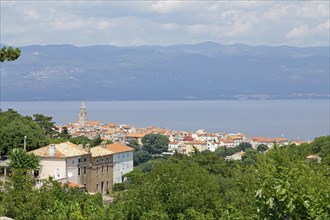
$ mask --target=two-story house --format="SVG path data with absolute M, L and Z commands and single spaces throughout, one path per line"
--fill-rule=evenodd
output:
M 121 183 L 123 180 L 123 175 L 133 170 L 133 155 L 134 149 L 123 144 L 119 143 L 113 143 L 115 144 L 110 144 L 106 145 L 106 149 L 110 150 L 113 154 L 113 184 L 117 183 Z

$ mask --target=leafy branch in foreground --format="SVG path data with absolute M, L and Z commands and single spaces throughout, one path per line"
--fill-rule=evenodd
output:
M 21 54 L 21 50 L 19 48 L 7 47 L 2 47 L 0 53 L 0 62 L 9 61 L 13 61 L 17 59 L 18 59 Z

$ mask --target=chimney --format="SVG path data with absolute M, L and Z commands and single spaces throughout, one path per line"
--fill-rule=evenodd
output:
M 85 146 L 87 153 L 90 153 L 90 144 L 86 144 Z
M 54 157 L 55 155 L 55 144 L 51 144 L 49 148 L 49 157 Z
M 106 146 L 107 140 L 106 142 L 105 140 L 101 142 L 101 147 L 105 148 Z

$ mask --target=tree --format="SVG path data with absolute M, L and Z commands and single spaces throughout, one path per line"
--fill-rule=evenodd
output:
M 17 60 L 21 53 L 21 50 L 18 48 L 8 47 L 2 47 L 0 53 L 0 62 L 8 61 L 12 61 Z
M 27 116 L 24 117 L 12 109 L 8 109 L 6 112 L 0 111 L 0 154 L 5 155 L 9 153 L 12 149 L 17 148 L 23 148 L 24 144 L 24 136 L 26 136 L 27 149 L 28 151 L 33 150 L 37 148 L 45 146 L 49 144 L 49 140 L 39 125 L 33 121 L 31 117 Z
M 255 172 L 257 181 L 256 196 L 257 200 L 258 214 L 260 219 L 330 219 L 330 207 L 329 203 L 330 193 L 330 184 L 329 167 L 325 166 L 316 170 L 308 164 L 295 149 L 290 146 L 286 147 L 276 147 L 268 151 L 267 155 L 259 155 Z M 323 166 L 314 163 L 313 166 Z
M 263 144 L 259 144 L 261 145 L 258 145 L 257 149 L 258 151 L 263 153 L 264 152 L 268 150 L 269 149 L 267 145 Z
M 10 160 L 9 166 L 11 167 L 9 168 L 28 170 L 36 170 L 40 168 L 40 160 L 37 156 L 32 153 L 28 153 L 24 150 L 20 148 L 16 149 L 13 149 L 9 156 Z
M 54 135 L 54 133 L 59 133 L 57 132 L 56 131 L 55 122 L 52 122 L 52 117 L 43 115 L 44 114 L 34 114 L 33 117 L 34 117 L 34 121 L 40 126 L 49 137 L 53 137 Z
M 168 147 L 169 140 L 167 136 L 160 134 L 146 134 L 142 139 L 143 147 L 141 148 L 151 154 L 160 154 L 165 151 L 167 151 Z
M 250 148 L 248 149 L 247 149 L 245 153 L 242 157 L 242 161 L 243 161 L 245 165 L 251 165 L 255 164 L 257 160 L 257 156 L 259 153 L 257 150 Z
M 102 143 L 102 139 L 101 139 L 100 135 L 97 135 L 97 136 L 93 138 L 90 142 L 90 146 L 92 147 L 100 145 Z
M 137 140 L 131 140 L 128 145 L 131 147 L 135 150 L 136 150 L 136 151 L 141 149 L 141 146 L 139 144 Z
M 79 136 L 75 137 L 72 137 L 68 140 L 71 142 L 78 145 L 81 144 L 85 145 L 86 144 L 90 143 L 91 140 L 89 138 L 85 136 Z
M 62 129 L 60 133 L 59 137 L 67 140 L 68 139 L 72 136 L 70 135 L 68 130 L 67 127 L 62 127 Z
M 136 166 L 140 164 L 144 163 L 148 161 L 152 158 L 152 157 L 153 156 L 146 151 L 140 150 L 138 151 L 134 151 L 133 154 L 133 162 L 134 166 Z
M 246 142 L 244 142 L 240 143 L 236 148 L 239 150 L 236 152 L 242 151 L 246 151 L 246 149 L 252 148 L 252 145 L 251 144 Z
M 152 172 L 144 177 L 143 181 L 135 185 L 131 185 L 119 200 L 115 200 L 111 207 L 118 216 L 114 216 L 114 219 L 128 219 L 156 218 L 165 219 L 178 219 L 183 216 L 191 216 L 189 213 L 196 211 L 198 216 L 202 215 L 210 217 L 207 219 L 220 219 L 217 210 L 217 203 L 219 196 L 217 182 L 214 176 L 210 174 L 196 163 L 188 159 L 179 161 L 173 160 L 166 160 L 158 162 Z

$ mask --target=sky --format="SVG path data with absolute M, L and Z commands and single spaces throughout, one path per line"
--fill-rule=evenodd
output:
M 211 41 L 223 44 L 232 44 L 241 43 L 251 45 L 268 45 L 272 46 L 285 45 L 304 47 L 309 46 L 329 46 L 330 18 L 329 20 L 330 1 L 271 1 L 267 0 L 247 1 L 152 1 L 68 1 L 61 0 L 53 1 L 31 1 L 25 0 L 15 1 L 1 0 L 1 10 L 0 43 L 14 46 L 22 46 L 38 44 L 42 45 L 55 44 L 70 44 L 78 46 L 101 45 L 129 46 L 154 45 L 194 44 L 207 41 Z

